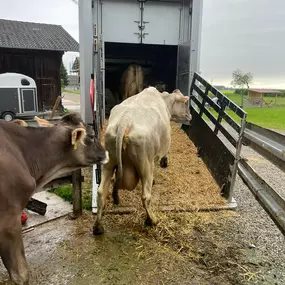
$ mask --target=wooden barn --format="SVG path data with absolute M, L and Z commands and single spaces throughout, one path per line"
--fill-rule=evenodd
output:
M 258 106 L 263 107 L 264 104 L 267 105 L 271 104 L 273 101 L 269 103 L 264 100 L 264 95 L 266 94 L 270 94 L 275 97 L 274 103 L 276 106 L 277 102 L 277 98 L 278 94 L 281 94 L 281 92 L 276 90 L 270 89 L 263 89 L 252 88 L 248 89 L 248 100 L 249 104 Z
M 79 52 L 79 44 L 60 25 L 56 25 L 6 20 L 0 19 L 0 73 L 4 73 L 8 72 L 19 73 L 29 76 L 35 80 L 37 86 L 38 104 L 38 110 L 50 109 L 54 104 L 57 98 L 61 93 L 60 68 L 64 52 L 70 51 Z

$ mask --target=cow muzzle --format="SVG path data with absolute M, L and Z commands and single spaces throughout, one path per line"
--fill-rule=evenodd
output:
M 189 115 L 185 117 L 184 116 L 182 117 L 173 116 L 171 117 L 171 121 L 173 121 L 179 124 L 188 125 L 192 124 L 191 123 L 192 117 L 193 116 Z
M 107 151 L 105 151 L 105 157 L 101 162 L 101 164 L 105 164 L 109 162 L 109 152 Z

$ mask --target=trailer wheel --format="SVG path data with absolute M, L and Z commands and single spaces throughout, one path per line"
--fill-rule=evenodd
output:
M 14 119 L 15 115 L 11 112 L 4 112 L 2 115 L 2 119 L 4 119 L 6 121 L 12 121 Z

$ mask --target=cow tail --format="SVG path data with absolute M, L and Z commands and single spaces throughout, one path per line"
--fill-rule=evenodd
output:
M 116 177 L 116 185 L 118 186 L 120 181 L 121 181 L 123 175 L 122 158 L 122 150 L 125 138 L 126 138 L 126 132 L 128 128 L 128 120 L 124 120 L 125 122 L 121 124 L 120 125 L 118 128 L 116 140 L 116 156 L 118 164 L 117 172 Z

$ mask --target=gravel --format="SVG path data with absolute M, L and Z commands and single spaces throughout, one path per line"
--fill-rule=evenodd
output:
M 232 227 L 228 233 L 229 237 L 242 242 L 244 247 L 245 254 L 249 262 L 256 266 L 260 270 L 263 278 L 255 284 L 285 284 L 285 238 L 281 232 L 242 181 L 238 175 L 234 190 L 234 197 L 238 205 L 237 212 L 240 216 L 233 221 Z M 248 159 L 248 162 L 260 176 L 285 199 L 285 173 L 250 148 L 243 145 L 241 155 L 242 157 Z M 233 151 L 234 149 L 228 141 L 221 134 L 219 136 L 227 147 Z M 229 126 L 223 125 L 231 132 Z M 284 135 L 285 131 L 277 131 Z

